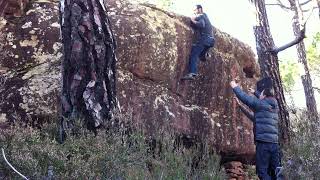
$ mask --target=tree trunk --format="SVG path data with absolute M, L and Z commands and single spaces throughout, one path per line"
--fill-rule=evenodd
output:
M 278 57 L 276 53 L 271 53 L 269 50 L 274 48 L 274 42 L 271 34 L 266 11 L 265 4 L 265 0 L 255 0 L 253 2 L 255 6 L 257 15 L 257 24 L 254 28 L 254 32 L 256 39 L 256 46 L 258 57 L 258 61 L 261 69 L 261 73 L 264 78 L 268 76 L 272 78 L 273 83 L 275 92 L 279 105 L 280 110 L 279 115 L 280 120 L 279 123 L 279 127 L 280 143 L 289 143 L 289 112 L 288 114 L 285 98 L 284 96 L 282 83 L 280 75 L 279 68 Z
M 320 17 L 320 0 L 317 0 L 318 9 L 319 15 L 319 19 Z
M 312 122 L 317 123 L 318 121 L 318 115 L 316 102 L 313 89 L 311 76 L 309 72 L 309 69 L 307 61 L 306 54 L 305 46 L 303 41 L 302 41 L 296 46 L 297 48 L 298 62 L 302 64 L 303 64 L 305 73 L 305 75 L 302 75 L 301 78 L 303 84 L 305 95 L 306 100 L 307 112 L 309 120 L 312 120 Z M 290 5 L 295 14 L 294 15 L 292 26 L 293 28 L 294 34 L 297 38 L 300 34 L 300 29 L 301 23 L 300 25 L 300 20 L 303 16 L 301 8 L 296 0 L 289 0 Z
M 103 0 L 61 0 L 60 4 L 61 26 L 62 39 L 64 51 L 64 57 L 62 63 L 62 78 L 63 78 L 61 102 L 61 114 L 62 112 L 61 124 L 63 129 L 68 128 L 72 129 L 73 121 L 80 118 L 84 120 L 84 124 L 90 129 L 95 130 L 98 126 L 103 126 L 105 122 L 113 117 L 114 110 L 117 109 L 118 102 L 116 98 L 116 90 L 115 65 L 116 61 L 115 52 L 115 41 L 110 26 L 110 22 L 107 16 Z

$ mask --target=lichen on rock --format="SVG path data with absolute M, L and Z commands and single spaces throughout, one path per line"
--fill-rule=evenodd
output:
M 44 117 L 49 114 L 54 115 L 57 110 L 57 103 L 56 98 L 60 85 L 60 72 L 59 63 L 62 57 L 61 48 L 61 43 L 59 39 L 59 28 L 50 26 L 58 21 L 57 3 L 41 3 L 33 2 L 30 6 L 31 9 L 22 17 L 18 18 L 12 18 L 1 25 L 0 32 L 6 35 L 0 40 L 2 47 L 0 61 L 0 66 L 7 69 L 5 76 L 8 78 L 0 93 L 6 97 L 0 105 L 1 110 L 9 121 L 30 121 L 30 118 Z

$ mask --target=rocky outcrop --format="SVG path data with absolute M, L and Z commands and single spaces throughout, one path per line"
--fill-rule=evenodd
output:
M 259 179 L 255 171 L 256 171 L 256 167 L 253 165 L 248 165 L 241 163 L 243 162 L 235 161 L 230 161 L 224 164 L 223 165 L 223 166 L 228 178 L 228 180 L 255 180 Z
M 2 120 L 6 119 L 12 121 L 28 121 L 47 118 L 57 113 L 57 99 L 59 90 L 60 70 L 60 60 L 62 56 L 61 49 L 61 43 L 59 40 L 58 7 L 56 3 L 49 2 L 41 3 L 30 3 L 30 9 L 27 9 L 25 16 L 18 18 L 9 17 L 8 20 L 2 19 L 0 23 L 1 30 L 0 37 L 0 48 L 2 56 L 0 58 L 0 69 L 3 69 L 1 76 L 2 81 L 0 93 L 0 116 Z
M 189 18 L 165 12 L 153 6 L 131 4 L 123 0 L 112 0 L 107 2 L 109 16 L 112 23 L 117 42 L 117 92 L 123 114 L 129 114 L 136 125 L 151 133 L 156 129 L 179 132 L 187 137 L 201 137 L 208 138 L 212 144 L 225 156 L 249 160 L 253 157 L 254 151 L 252 128 L 252 123 L 241 114 L 232 98 L 233 94 L 228 82 L 233 78 L 238 79 L 244 89 L 254 84 L 256 73 L 258 72 L 253 53 L 248 46 L 218 30 L 214 31 L 216 38 L 216 46 L 209 53 L 211 57 L 206 62 L 199 62 L 199 77 L 194 81 L 181 81 L 180 78 L 186 73 L 193 35 L 193 32 L 189 25 Z M 62 57 L 61 44 L 59 37 L 58 8 L 57 3 L 49 2 L 33 2 L 26 11 L 26 15 L 19 19 L 1 20 L 0 25 L 0 69 L 3 69 L 1 76 L 3 80 L 0 91 L 0 117 L 1 121 L 26 121 L 35 123 L 41 120 L 50 118 L 57 113 L 59 105 L 58 97 L 60 88 L 60 61 Z
M 232 161 L 230 162 L 229 162 L 224 165 L 226 173 L 228 174 L 229 178 L 229 180 L 243 180 L 248 179 L 245 175 L 244 168 L 241 162 L 236 161 Z

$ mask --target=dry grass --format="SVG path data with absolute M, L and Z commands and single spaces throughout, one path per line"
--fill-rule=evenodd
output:
M 150 146 L 150 140 L 140 132 L 133 132 L 129 135 L 119 131 L 107 132 L 100 130 L 96 137 L 91 133 L 85 130 L 80 129 L 76 136 L 69 136 L 63 144 L 60 144 L 55 140 L 56 130 L 56 124 L 47 124 L 40 130 L 36 130 L 31 128 L 17 127 L 3 131 L 0 136 L 0 144 L 5 150 L 8 159 L 13 165 L 17 169 L 23 174 L 31 179 L 43 179 L 47 175 L 49 166 L 53 167 L 54 175 L 56 179 L 215 179 L 217 180 L 226 178 L 222 169 L 220 171 L 220 158 L 214 153 L 209 151 L 209 147 L 204 144 L 187 149 L 183 147 L 178 148 L 175 143 L 173 135 L 166 135 L 166 137 L 157 137 L 153 139 L 159 145 L 155 146 Z M 9 179 L 19 178 L 6 164 L 2 158 L 0 165 L 0 174 L 2 178 Z M 158 143 L 161 138 L 162 142 Z
M 291 180 L 314 180 L 319 179 L 320 175 L 320 139 L 319 124 L 315 124 L 307 118 L 306 112 L 301 112 L 296 115 L 292 115 L 291 121 L 292 127 L 291 138 L 291 142 L 289 146 L 285 148 L 284 155 L 284 164 L 286 173 L 286 177 Z M 317 129 L 313 129 L 314 126 Z

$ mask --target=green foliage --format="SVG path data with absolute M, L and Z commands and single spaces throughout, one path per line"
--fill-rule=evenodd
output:
M 310 71 L 314 73 L 312 74 L 319 75 L 320 71 L 320 32 L 318 32 L 313 38 L 311 45 L 308 47 L 307 52 L 307 59 L 310 67 Z
M 312 124 L 312 121 L 307 119 L 307 115 L 306 112 L 299 112 L 299 115 L 293 116 L 291 119 L 292 128 L 291 135 L 291 141 L 288 147 L 286 147 L 284 154 L 284 163 L 286 175 L 287 179 L 294 180 L 314 180 L 320 177 L 320 142 L 319 124 Z
M 68 137 L 64 144 L 57 143 L 55 139 L 55 125 L 51 124 L 44 126 L 41 131 L 29 128 L 16 127 L 2 132 L 0 136 L 0 144 L 5 150 L 8 159 L 16 169 L 31 179 L 42 179 L 46 176 L 49 166 L 53 166 L 54 175 L 56 179 L 213 179 L 220 180 L 225 179 L 225 174 L 220 168 L 220 158 L 213 152 L 209 151 L 209 146 L 203 145 L 187 149 L 174 144 L 174 136 L 166 134 L 161 137 L 156 137 L 157 146 L 150 146 L 150 139 L 138 132 L 131 133 L 127 135 L 120 131 L 115 132 L 111 131 L 99 131 L 97 137 L 85 130 L 83 130 L 75 136 Z M 0 164 L 0 175 L 7 179 L 18 179 L 18 175 L 12 171 L 2 158 Z
M 251 180 L 259 180 L 259 179 L 256 173 L 256 166 L 252 165 L 244 165 L 245 172 L 247 177 Z
M 299 74 L 298 65 L 297 63 L 289 60 L 285 61 L 280 61 L 280 70 L 281 78 L 283 82 L 284 87 L 286 92 L 290 92 L 294 86 L 295 85 L 295 81 Z
M 286 92 L 290 92 L 294 86 L 295 82 L 299 75 L 299 66 L 297 62 L 293 60 L 284 60 L 280 61 L 280 67 L 281 79 L 282 77 L 284 87 Z M 307 59 L 310 71 L 311 74 L 319 77 L 320 71 L 320 32 L 318 32 L 313 38 L 312 42 L 311 44 L 307 50 Z

